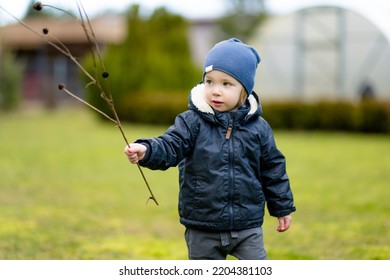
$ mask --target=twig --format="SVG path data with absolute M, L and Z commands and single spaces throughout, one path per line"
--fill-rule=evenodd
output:
M 77 96 L 67 89 L 64 84 L 59 84 L 59 89 L 64 91 L 69 95 L 91 108 L 97 112 L 101 114 L 111 121 L 115 123 L 119 129 L 128 147 L 129 146 L 130 147 L 128 140 L 127 140 L 123 130 L 122 126 L 117 123 L 118 122 L 106 114 L 90 104 Z M 154 195 L 144 174 L 142 169 L 138 163 L 137 162 L 137 166 L 142 176 L 148 190 L 151 196 L 149 197 L 147 201 L 152 200 L 157 204 L 155 205 L 159 205 L 159 204 Z
M 74 94 L 66 88 L 64 84 L 59 84 L 59 89 L 62 90 L 72 97 L 76 99 L 81 102 L 87 106 L 91 108 L 105 117 L 116 124 L 117 124 L 117 121 L 112 118 L 105 113 L 100 110 L 89 103 L 85 101 L 81 98 Z
M 78 21 L 81 25 L 87 38 L 93 59 L 95 72 L 95 77 L 92 76 L 77 60 L 66 46 L 59 40 L 49 34 L 49 30 L 46 28 L 43 29 L 43 34 L 40 33 L 23 21 L 16 17 L 0 6 L 0 8 L 16 20 L 25 27 L 40 37 L 50 45 L 69 58 L 87 76 L 90 82 L 87 86 L 92 84 L 96 86 L 100 92 L 101 97 L 105 100 L 111 111 L 115 118 L 113 118 L 71 92 L 61 83 L 58 87 L 69 95 L 102 115 L 109 120 L 115 123 L 119 129 L 122 136 L 125 141 L 127 146 L 130 146 L 125 134 L 118 115 L 115 108 L 111 92 L 108 81 L 109 74 L 106 70 L 96 38 L 95 34 L 86 12 L 80 0 L 77 0 L 77 5 L 79 13 L 80 19 L 79 19 L 74 15 L 62 9 L 49 5 L 45 5 L 40 2 L 36 2 L 33 6 L 34 10 L 41 11 L 45 7 L 53 8 L 62 11 Z M 157 206 L 159 204 L 151 189 L 147 180 L 139 164 L 136 164 L 139 170 L 150 194 L 150 196 L 147 201 L 153 200 Z M 95 55 L 97 54 L 100 65 L 103 71 L 102 76 L 105 82 L 105 87 L 103 87 L 99 80 Z
M 92 45 L 94 46 L 101 66 L 103 70 L 102 76 L 105 81 L 106 87 L 106 91 L 104 90 L 96 76 L 96 85 L 99 89 L 101 93 L 101 97 L 106 101 L 112 112 L 116 121 L 117 126 L 121 133 L 126 145 L 130 147 L 130 145 L 125 134 L 118 115 L 116 111 L 109 84 L 108 80 L 109 74 L 106 70 L 101 54 L 97 40 L 88 16 L 80 0 L 77 0 L 77 4 L 81 20 L 81 24 L 87 37 L 90 46 L 92 50 L 92 55 L 94 55 Z M 158 206 L 159 204 L 153 193 L 145 176 L 139 164 L 137 162 L 137 166 L 141 174 L 151 196 L 149 197 L 148 201 L 153 200 Z M 95 68 L 97 67 L 95 57 L 94 58 L 94 64 Z

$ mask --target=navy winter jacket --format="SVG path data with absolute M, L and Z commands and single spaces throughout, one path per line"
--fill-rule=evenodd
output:
M 281 217 L 289 214 L 295 210 L 285 164 L 285 156 L 277 149 L 270 126 L 261 116 L 262 110 L 257 97 L 254 92 L 249 97 L 244 105 L 235 112 L 216 112 L 206 102 L 204 98 L 204 85 L 200 84 L 192 89 L 189 100 L 189 109 L 177 116 L 175 122 L 162 136 L 149 139 L 140 139 L 135 142 L 144 144 L 148 147 L 146 156 L 139 165 L 152 169 L 164 170 L 170 167 L 179 165 L 180 182 L 179 205 L 180 222 L 187 227 L 201 230 L 218 231 L 225 231 L 246 229 L 261 226 L 263 222 L 265 203 L 272 216 Z

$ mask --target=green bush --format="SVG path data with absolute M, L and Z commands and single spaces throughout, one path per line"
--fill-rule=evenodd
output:
M 292 101 L 288 102 L 267 103 L 263 104 L 263 116 L 270 124 L 275 129 L 297 130 L 338 131 L 353 132 L 376 133 L 390 133 L 390 104 L 378 102 L 368 101 L 356 104 L 354 103 L 331 101 L 322 101 L 315 103 L 308 103 Z M 140 92 L 131 94 L 131 98 L 127 98 L 116 104 L 119 114 L 120 119 L 135 123 L 141 123 L 171 125 L 174 120 L 176 115 L 186 110 L 188 105 L 188 97 L 189 91 L 178 91 L 169 93 L 161 92 Z
M 164 8 L 156 9 L 150 17 L 146 18 L 140 15 L 139 6 L 135 5 L 129 11 L 127 17 L 128 37 L 122 44 L 109 46 L 103 54 L 103 59 L 109 75 L 108 79 L 118 115 L 124 121 L 136 122 L 140 121 L 157 123 L 168 122 L 172 120 L 175 114 L 183 109 L 183 100 L 187 105 L 187 92 L 201 79 L 201 71 L 195 66 L 191 56 L 187 34 L 187 22 L 180 16 L 168 13 Z M 91 86 L 88 93 L 88 101 L 105 112 L 110 113 L 104 101 L 95 88 Z M 91 56 L 86 62 L 88 71 L 94 73 Z M 177 92 L 186 93 L 176 101 Z
M 390 107 L 387 103 L 375 101 L 366 101 L 356 104 L 351 102 L 339 101 L 320 101 L 315 103 L 293 102 L 287 102 L 267 103 L 263 105 L 264 110 L 263 117 L 270 123 L 273 128 L 283 129 L 306 130 L 348 131 L 355 132 L 386 133 L 390 133 Z
M 119 117 L 124 120 L 138 123 L 161 124 L 167 125 L 172 124 L 176 116 L 187 109 L 188 101 L 188 94 L 184 91 L 182 92 L 172 92 L 168 94 L 163 92 L 143 92 L 136 95 L 133 94 L 131 99 L 124 99 L 122 103 L 117 105 L 119 105 L 118 110 L 120 113 Z
M 315 117 L 315 112 L 313 107 L 307 104 L 291 101 L 292 102 L 280 103 L 281 102 L 275 103 L 267 104 L 263 106 L 263 116 L 274 128 L 289 129 L 311 129 L 316 126 Z
M 14 56 L 7 52 L 0 54 L 0 61 L 1 59 L 0 68 L 0 109 L 6 110 L 10 110 L 14 108 L 19 104 L 21 99 L 22 69 L 20 65 L 16 62 Z
M 356 115 L 355 116 L 356 108 L 353 103 L 341 102 L 334 102 L 322 101 L 312 105 L 315 112 L 315 128 L 326 130 L 330 130 L 351 131 L 355 129 Z
M 360 104 L 358 114 L 357 127 L 359 131 L 366 132 L 382 132 L 380 133 L 390 132 L 390 112 L 389 107 L 384 104 L 372 101 L 365 101 Z

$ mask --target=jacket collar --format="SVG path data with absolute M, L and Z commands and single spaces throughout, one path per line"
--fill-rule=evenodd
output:
M 219 118 L 220 113 L 216 111 L 206 102 L 205 95 L 205 87 L 203 83 L 200 83 L 192 89 L 189 98 L 189 107 L 194 110 L 201 114 L 205 118 L 211 120 L 215 120 L 215 118 Z M 248 96 L 246 103 L 246 110 L 241 110 L 241 107 L 238 111 L 246 113 L 243 117 L 244 122 L 254 117 L 258 117 L 262 114 L 262 110 L 260 102 L 255 92 L 251 92 L 253 93 Z

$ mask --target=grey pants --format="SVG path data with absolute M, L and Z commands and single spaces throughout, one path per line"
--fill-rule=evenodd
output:
M 185 237 L 188 249 L 188 256 L 190 260 L 226 260 L 227 255 L 231 255 L 241 260 L 263 260 L 268 259 L 264 247 L 262 227 L 255 228 L 237 231 L 223 232 L 220 233 L 214 232 L 201 231 L 187 228 L 185 232 Z

